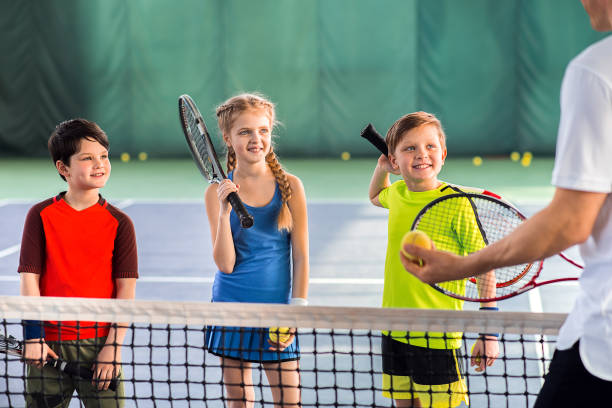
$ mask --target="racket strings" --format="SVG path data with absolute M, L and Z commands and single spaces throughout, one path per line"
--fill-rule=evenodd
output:
M 413 228 L 426 232 L 433 241 L 437 249 L 465 256 L 476 251 L 505 237 L 523 222 L 523 217 L 513 208 L 488 197 L 475 194 L 448 195 L 434 202 L 418 216 Z M 472 278 L 440 283 L 435 285 L 444 292 L 472 300 L 494 298 L 515 292 L 536 277 L 539 271 L 539 264 L 524 264 L 495 269 L 494 271 Z
M 188 143 L 196 159 L 196 162 L 200 171 L 205 178 L 210 182 L 219 178 L 215 171 L 214 166 L 210 158 L 206 141 L 200 132 L 196 115 L 194 113 L 184 102 L 181 106 L 181 117 L 185 128 L 189 136 L 188 139 Z

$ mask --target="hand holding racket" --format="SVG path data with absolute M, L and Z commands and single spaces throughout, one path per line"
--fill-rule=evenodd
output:
M 48 358 L 46 365 L 54 368 L 72 377 L 88 380 L 93 380 L 93 371 L 76 363 L 71 362 L 67 362 L 58 358 Z M 1 334 L 0 335 L 0 353 L 16 356 L 23 359 L 23 344 L 11 335 L 7 337 Z M 117 379 L 111 379 L 109 387 L 110 390 L 116 391 L 117 387 Z
M 199 111 L 191 97 L 185 94 L 179 97 L 179 116 L 186 139 L 194 160 L 199 170 L 209 183 L 218 183 L 227 178 L 220 164 L 208 132 L 203 119 Z M 253 217 L 249 214 L 240 198 L 236 192 L 231 192 L 227 198 L 239 218 L 243 228 L 250 228 L 253 224 Z

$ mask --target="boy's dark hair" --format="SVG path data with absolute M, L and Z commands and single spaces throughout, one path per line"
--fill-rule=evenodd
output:
M 446 146 L 446 136 L 440 122 L 435 115 L 423 111 L 419 111 L 405 115 L 398 119 L 391 127 L 387 133 L 385 142 L 387 144 L 389 153 L 393 154 L 402 137 L 405 132 L 423 125 L 432 125 L 437 128 L 441 145 L 445 148 Z
M 54 164 L 59 160 L 68 166 L 70 162 L 70 157 L 78 151 L 82 139 L 88 139 L 100 143 L 107 151 L 109 147 L 109 142 L 106 134 L 96 123 L 82 118 L 78 118 L 65 121 L 58 124 L 48 140 L 48 148 Z M 65 177 L 60 174 L 60 177 L 66 181 Z

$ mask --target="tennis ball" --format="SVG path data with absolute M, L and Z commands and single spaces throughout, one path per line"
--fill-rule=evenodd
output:
M 146 161 L 148 158 L 148 154 L 145 152 L 140 152 L 138 155 L 138 159 L 141 161 Z
M 410 260 L 420 266 L 424 265 L 423 264 L 422 260 L 411 255 L 404 250 L 404 245 L 409 244 L 415 245 L 427 249 L 432 249 L 432 241 L 425 232 L 418 230 L 411 230 L 404 235 L 402 239 L 400 248 L 402 253 Z
M 532 158 L 529 154 L 529 156 L 525 154 L 521 160 L 521 164 L 523 167 L 527 167 L 530 166 Z
M 520 153 L 513 151 L 510 155 L 510 159 L 514 162 L 515 162 L 519 161 L 520 157 Z
M 523 158 L 525 158 L 532 159 L 533 157 L 532 153 L 528 151 L 523 153 Z
M 279 342 L 284 343 L 288 341 L 291 335 L 289 332 L 291 330 L 287 327 L 270 327 L 269 330 L 269 337 L 271 342 L 273 343 L 277 343 Z
M 130 158 L 130 157 L 129 153 L 125 152 L 120 155 L 121 162 L 129 162 Z
M 480 156 L 475 156 L 472 160 L 472 162 L 474 166 L 478 166 L 482 165 L 483 160 L 482 159 Z
M 350 153 L 345 151 L 346 152 L 342 152 L 341 157 L 342 160 L 346 161 L 350 159 L 351 157 Z

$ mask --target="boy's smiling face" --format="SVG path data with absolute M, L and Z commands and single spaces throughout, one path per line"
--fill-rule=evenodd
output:
M 57 164 L 58 170 L 66 179 L 71 190 L 84 190 L 98 189 L 104 187 L 110 175 L 111 167 L 107 149 L 95 140 L 87 139 L 82 139 L 78 150 L 70 157 L 70 161 L 67 166 L 59 160 Z
M 389 159 L 394 168 L 399 170 L 410 191 L 426 191 L 435 189 L 440 185 L 437 176 L 441 170 L 446 156 L 446 148 L 441 143 L 438 129 L 433 125 L 426 124 L 412 129 L 402 134 L 401 139 L 393 152 L 389 154 Z

